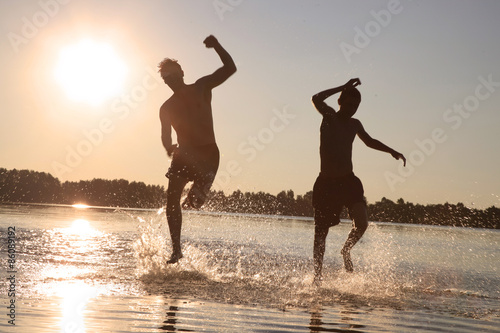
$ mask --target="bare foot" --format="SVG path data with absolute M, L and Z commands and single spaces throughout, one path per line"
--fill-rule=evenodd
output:
M 341 251 L 344 261 L 344 265 L 347 272 L 353 272 L 353 265 L 351 260 L 350 251 L 344 248 Z
M 175 252 L 173 253 L 172 253 L 171 257 L 167 262 L 167 264 L 174 264 L 178 262 L 183 256 L 182 252 Z

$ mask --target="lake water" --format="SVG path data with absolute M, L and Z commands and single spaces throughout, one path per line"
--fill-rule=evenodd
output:
M 321 288 L 313 288 L 312 262 L 313 224 L 312 219 L 300 219 L 226 214 L 220 215 L 185 212 L 183 231 L 184 258 L 177 265 L 165 266 L 170 254 L 170 240 L 163 210 L 123 210 L 54 206 L 0 205 L 0 249 L 2 256 L 0 291 L 1 311 L 0 332 L 159 332 L 168 331 L 191 332 L 500 332 L 500 232 L 495 230 L 371 223 L 363 239 L 352 251 L 355 273 L 343 272 L 340 250 L 350 228 L 347 222 L 331 229 L 325 256 L 324 282 Z M 9 245 L 15 262 L 8 263 Z

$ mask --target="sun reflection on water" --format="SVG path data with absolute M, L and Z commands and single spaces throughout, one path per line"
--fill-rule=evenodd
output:
M 67 228 L 59 228 L 49 231 L 51 242 L 51 248 L 53 252 L 49 259 L 49 264 L 45 265 L 40 271 L 43 277 L 50 280 L 62 281 L 92 272 L 93 268 L 91 263 L 95 263 L 101 244 L 101 237 L 104 233 L 93 228 L 88 220 L 82 219 L 75 219 Z
M 55 231 L 63 234 L 69 237 L 73 241 L 85 241 L 89 239 L 95 237 L 100 236 L 104 233 L 94 228 L 88 220 L 79 218 L 81 219 L 76 219 L 72 221 L 70 226 L 63 228 L 54 229 Z M 72 245 L 72 247 L 77 245 L 81 245 L 81 242 Z
M 61 332 L 86 332 L 85 321 L 85 317 L 88 311 L 87 306 L 90 299 L 97 297 L 98 293 L 96 287 L 90 286 L 81 279 L 86 276 L 92 276 L 94 268 L 91 266 L 81 264 L 84 262 L 91 261 L 99 247 L 98 236 L 101 236 L 103 233 L 93 228 L 88 220 L 80 218 L 74 220 L 65 228 L 54 229 L 53 233 L 52 244 L 58 255 L 52 258 L 54 264 L 46 266 L 42 273 L 47 282 L 51 283 L 56 295 L 62 298 L 60 305 L 60 309 L 61 317 L 60 322 Z
M 67 234 L 79 235 L 84 236 L 90 236 L 97 233 L 97 232 L 98 231 L 91 227 L 89 221 L 82 219 L 77 219 L 72 222 L 71 227 L 70 227 L 65 230 Z
M 88 285 L 82 281 L 77 281 L 69 283 L 58 285 L 58 294 L 62 299 L 60 304 L 61 312 L 61 332 L 86 332 L 85 325 L 85 317 L 89 300 L 97 296 L 97 292 L 96 288 Z

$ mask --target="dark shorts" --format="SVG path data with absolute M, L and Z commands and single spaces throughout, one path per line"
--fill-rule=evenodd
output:
M 333 178 L 325 176 L 321 174 L 317 177 L 313 190 L 313 203 L 315 224 L 319 226 L 329 227 L 334 226 L 340 223 L 340 215 L 344 206 L 348 208 L 354 204 L 360 202 L 365 203 L 364 196 L 364 190 L 360 179 L 352 173 L 339 178 Z
M 188 201 L 191 206 L 196 208 L 202 205 L 205 200 L 207 195 L 214 180 L 219 166 L 219 161 L 220 157 L 219 150 L 216 144 L 211 144 L 185 149 L 180 148 L 174 151 L 171 164 L 166 176 L 168 178 L 177 177 L 185 179 L 187 181 L 193 181 L 193 185 L 188 195 Z

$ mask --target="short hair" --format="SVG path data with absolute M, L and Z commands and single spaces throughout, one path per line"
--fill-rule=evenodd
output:
M 339 104 L 341 104 L 344 98 L 349 97 L 356 101 L 358 105 L 360 104 L 361 100 L 361 94 L 358 89 L 357 89 L 354 87 L 348 87 L 343 90 L 339 98 Z
M 165 74 L 166 74 L 173 68 L 179 69 L 181 68 L 176 59 L 166 58 L 162 60 L 158 65 L 159 70 L 158 71 L 161 75 L 163 78 Z

